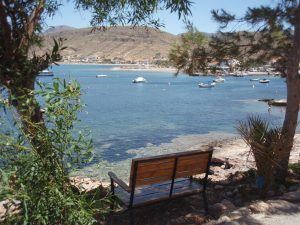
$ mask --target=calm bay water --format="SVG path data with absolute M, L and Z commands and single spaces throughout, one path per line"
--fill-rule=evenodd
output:
M 83 88 L 83 100 L 87 105 L 86 112 L 81 117 L 83 125 L 92 130 L 92 134 L 95 145 L 96 156 L 93 164 L 85 168 L 84 172 L 103 176 L 108 169 L 119 170 L 126 177 L 129 167 L 131 158 L 146 155 L 151 155 L 159 153 L 159 148 L 179 137 L 184 143 L 184 137 L 190 137 L 199 138 L 199 135 L 217 132 L 236 133 L 234 126 L 238 120 L 245 119 L 249 114 L 257 113 L 271 120 L 273 124 L 280 125 L 284 116 L 284 109 L 273 107 L 269 113 L 267 104 L 256 100 L 262 98 L 286 98 L 286 87 L 283 79 L 271 76 L 269 84 L 260 84 L 256 82 L 250 82 L 248 77 L 235 78 L 231 77 L 226 78 L 226 82 L 211 89 L 200 89 L 197 84 L 201 82 L 211 81 L 214 77 L 190 77 L 183 75 L 176 77 L 171 73 L 159 72 L 129 71 L 122 71 L 112 70 L 112 66 L 86 65 L 60 65 L 52 68 L 56 77 L 78 80 Z M 145 84 L 133 84 L 132 80 L 138 76 L 143 76 L 149 81 Z M 107 78 L 95 78 L 99 74 L 107 74 Z M 41 77 L 40 80 L 47 82 L 53 78 Z M 173 145 L 167 148 L 166 152 L 172 152 Z

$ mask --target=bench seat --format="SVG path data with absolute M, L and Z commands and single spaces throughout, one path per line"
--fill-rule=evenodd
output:
M 151 204 L 165 200 L 172 199 L 183 196 L 192 195 L 203 191 L 203 185 L 198 182 L 188 178 L 176 179 L 174 183 L 172 195 L 170 197 L 171 181 L 139 187 L 135 189 L 135 193 L 132 206 L 133 208 L 137 207 Z M 115 187 L 115 196 L 119 198 L 125 206 L 129 207 L 130 203 L 130 193 L 120 187 Z

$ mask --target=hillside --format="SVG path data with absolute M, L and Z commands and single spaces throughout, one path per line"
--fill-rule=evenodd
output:
M 56 26 L 48 28 L 44 33 L 45 34 L 49 34 L 57 32 L 67 31 L 68 30 L 72 30 L 76 29 L 76 28 L 68 26 L 62 25 L 58 26 Z
M 83 60 L 101 61 L 110 60 L 131 61 L 161 59 L 166 58 L 171 47 L 174 42 L 179 39 L 179 37 L 166 32 L 164 32 L 151 28 L 146 29 L 142 27 L 130 28 L 132 27 L 114 27 L 104 31 L 91 31 L 91 28 L 87 28 L 79 29 L 61 26 L 49 29 L 44 33 L 45 41 L 43 49 L 36 50 L 39 54 L 44 49 L 50 49 L 53 44 L 53 37 L 57 38 L 61 37 L 65 39 L 64 45 L 68 47 L 63 53 L 64 59 L 68 61 Z

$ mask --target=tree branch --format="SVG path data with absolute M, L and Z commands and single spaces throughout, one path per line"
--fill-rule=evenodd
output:
M 19 47 L 24 47 L 28 48 L 29 47 L 28 44 L 33 35 L 40 18 L 41 14 L 43 13 L 45 4 L 45 0 L 40 0 L 37 6 L 36 7 L 28 17 L 26 20 L 27 22 L 25 30 L 27 31 L 26 35 L 24 35 L 20 42 Z

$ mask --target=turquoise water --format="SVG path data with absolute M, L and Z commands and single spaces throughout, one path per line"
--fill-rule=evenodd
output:
M 185 75 L 174 77 L 172 73 L 160 72 L 128 71 L 111 70 L 113 66 L 85 65 L 61 65 L 51 68 L 57 77 L 78 80 L 83 88 L 83 100 L 87 104 L 86 111 L 81 117 L 83 124 L 91 129 L 95 145 L 96 156 L 93 163 L 103 162 L 107 168 L 128 164 L 128 160 L 141 155 L 133 149 L 143 149 L 149 146 L 159 146 L 165 143 L 169 143 L 176 138 L 191 135 L 205 134 L 215 132 L 235 133 L 235 127 L 237 120 L 245 119 L 250 113 L 257 113 L 271 120 L 273 124 L 280 125 L 284 116 L 284 108 L 272 108 L 269 113 L 267 104 L 256 100 L 262 98 L 285 98 L 286 87 L 283 79 L 271 76 L 269 84 L 261 84 L 249 81 L 249 77 L 242 77 L 238 78 L 230 77 L 226 78 L 226 82 L 211 89 L 204 89 L 198 88 L 198 83 L 212 80 L 212 77 L 189 77 Z M 131 82 L 136 76 L 144 76 L 149 82 L 144 84 L 135 84 Z M 107 78 L 96 78 L 96 74 L 107 74 Z M 47 82 L 53 78 L 41 77 L 38 79 Z M 149 155 L 154 154 L 149 151 Z

